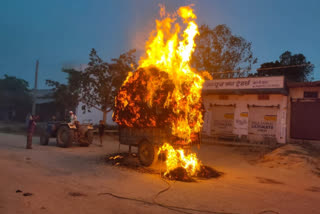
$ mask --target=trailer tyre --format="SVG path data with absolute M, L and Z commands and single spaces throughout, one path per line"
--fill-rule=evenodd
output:
M 138 152 L 139 160 L 141 164 L 145 166 L 149 166 L 156 161 L 157 161 L 157 156 L 158 156 L 157 152 L 157 148 L 152 144 L 146 140 L 139 143 Z

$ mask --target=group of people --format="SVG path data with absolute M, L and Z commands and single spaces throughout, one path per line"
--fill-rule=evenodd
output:
M 39 118 L 39 116 L 33 115 L 29 115 L 27 119 L 27 142 L 26 149 L 32 149 L 32 137 L 34 133 L 36 126 L 36 120 L 40 119 Z M 99 134 L 100 146 L 102 146 L 103 139 L 105 127 L 104 121 L 100 119 L 98 128 Z M 69 111 L 69 122 L 73 124 L 75 124 L 77 120 L 77 118 L 76 114 L 73 113 L 73 111 Z M 51 118 L 54 120 L 57 118 L 54 116 Z

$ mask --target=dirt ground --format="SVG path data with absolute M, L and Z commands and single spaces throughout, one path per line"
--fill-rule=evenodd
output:
M 225 173 L 219 179 L 199 180 L 189 183 L 183 182 L 165 181 L 157 174 L 143 173 L 133 170 L 106 164 L 105 159 L 106 154 L 118 152 L 118 142 L 116 137 L 106 136 L 103 147 L 97 146 L 97 141 L 88 148 L 82 147 L 74 147 L 66 149 L 56 147 L 53 139 L 48 146 L 39 146 L 39 138 L 35 137 L 33 141 L 33 150 L 25 150 L 26 136 L 0 133 L 0 214 L 21 213 L 25 214 L 68 213 L 72 214 L 91 213 L 184 213 L 239 213 L 243 214 L 274 213 L 289 214 L 300 213 L 320 213 L 320 179 L 319 154 L 310 148 L 293 145 L 287 145 L 272 151 L 263 148 L 208 145 L 201 145 L 200 149 L 194 148 L 203 163 Z M 127 152 L 128 148 L 122 145 L 119 152 Z M 33 195 L 24 196 L 27 192 Z M 178 209 L 171 206 L 184 207 Z

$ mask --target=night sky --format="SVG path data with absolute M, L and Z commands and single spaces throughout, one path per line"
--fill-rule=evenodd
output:
M 207 24 L 212 27 L 221 24 L 227 24 L 231 29 L 233 33 L 239 35 L 252 42 L 253 51 L 258 60 L 258 64 L 254 66 L 254 70 L 263 62 L 276 60 L 286 49 L 294 53 L 303 53 L 315 66 L 315 79 L 320 80 L 320 1 L 314 0 L 255 0 L 199 0 L 195 1 L 169 0 L 158 1 L 154 0 L 57 0 L 53 1 L 35 0 L 0 0 L 0 77 L 6 74 L 16 76 L 27 80 L 33 88 L 34 80 L 35 61 L 39 58 L 39 88 L 45 88 L 45 79 L 51 79 L 65 82 L 65 76 L 61 71 L 62 67 L 78 67 L 87 63 L 91 48 L 95 48 L 103 59 L 108 59 L 116 57 L 132 48 L 136 48 L 141 54 L 144 48 L 144 44 L 154 26 L 154 20 L 158 17 L 159 3 L 163 3 L 168 11 L 174 11 L 180 6 L 195 3 L 194 9 L 198 17 L 198 25 Z

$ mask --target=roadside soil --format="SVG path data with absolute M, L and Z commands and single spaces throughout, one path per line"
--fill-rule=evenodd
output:
M 25 150 L 26 136 L 0 133 L 0 214 L 21 213 L 25 214 L 64 213 L 166 213 L 237 213 L 245 214 L 272 213 L 290 214 L 299 213 L 320 213 L 320 180 L 319 153 L 311 148 L 297 145 L 288 145 L 272 150 L 260 147 L 248 147 L 213 145 L 201 145 L 200 149 L 193 148 L 202 162 L 207 165 L 225 174 L 217 179 L 199 180 L 190 183 L 165 180 L 157 174 L 147 173 L 132 169 L 107 164 L 105 158 L 108 154 L 128 152 L 128 146 L 121 145 L 119 151 L 119 143 L 116 136 L 105 136 L 103 147 L 99 147 L 97 138 L 89 148 L 84 147 L 60 148 L 55 146 L 55 139 L 50 140 L 49 146 L 39 146 L 39 137 L 34 137 L 32 150 Z M 186 208 L 178 211 L 171 206 Z M 211 212 L 200 212 L 195 210 L 205 210 Z

